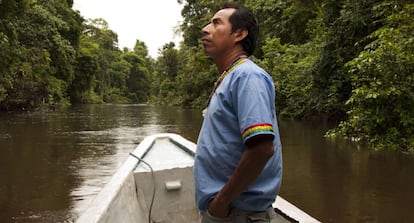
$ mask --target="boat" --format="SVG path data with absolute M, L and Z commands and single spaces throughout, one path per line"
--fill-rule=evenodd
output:
M 179 135 L 170 133 L 165 133 L 148 136 L 141 142 L 103 188 L 96 196 L 76 221 L 78 223 L 142 223 L 146 222 L 169 223 L 200 223 L 200 215 L 195 205 L 194 194 L 193 167 L 196 144 Z M 313 223 L 320 222 L 284 199 L 278 196 L 272 206 L 276 213 L 272 222 L 277 223 L 295 222 L 304 223 Z

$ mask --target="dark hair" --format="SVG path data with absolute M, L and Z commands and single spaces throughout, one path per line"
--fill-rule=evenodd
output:
M 248 31 L 248 35 L 240 42 L 243 48 L 249 56 L 252 55 L 256 47 L 259 30 L 258 22 L 254 14 L 248 9 L 235 2 L 229 2 L 231 3 L 226 3 L 221 6 L 219 10 L 231 8 L 235 9 L 234 13 L 229 17 L 229 20 L 232 25 L 232 33 L 239 29 Z

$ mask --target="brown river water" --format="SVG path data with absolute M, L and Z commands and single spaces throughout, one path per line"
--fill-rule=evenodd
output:
M 128 155 L 144 137 L 155 133 L 170 132 L 179 134 L 192 141 L 196 141 L 202 120 L 201 110 L 139 105 L 81 105 L 53 112 L 13 113 L 0 113 L 0 223 L 73 222 L 126 159 Z M 414 222 L 414 155 L 409 155 L 398 152 L 375 152 L 345 140 L 330 140 L 322 137 L 332 124 L 318 121 L 296 121 L 280 119 L 279 124 L 283 148 L 284 172 L 281 196 L 322 222 L 348 223 L 361 222 Z

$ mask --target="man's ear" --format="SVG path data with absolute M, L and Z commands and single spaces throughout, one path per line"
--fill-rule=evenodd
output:
M 234 32 L 236 39 L 235 37 L 235 42 L 239 42 L 243 40 L 248 35 L 248 31 L 246 30 L 238 29 Z

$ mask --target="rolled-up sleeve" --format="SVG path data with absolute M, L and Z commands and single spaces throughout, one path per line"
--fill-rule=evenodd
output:
M 240 133 L 244 143 L 247 145 L 252 142 L 257 142 L 263 140 L 273 140 L 274 136 L 274 128 L 272 124 L 275 118 L 273 110 L 274 108 L 274 88 L 272 82 L 272 80 L 265 75 L 259 72 L 250 73 L 247 71 L 239 75 L 232 89 L 233 95 L 233 102 L 239 123 Z

